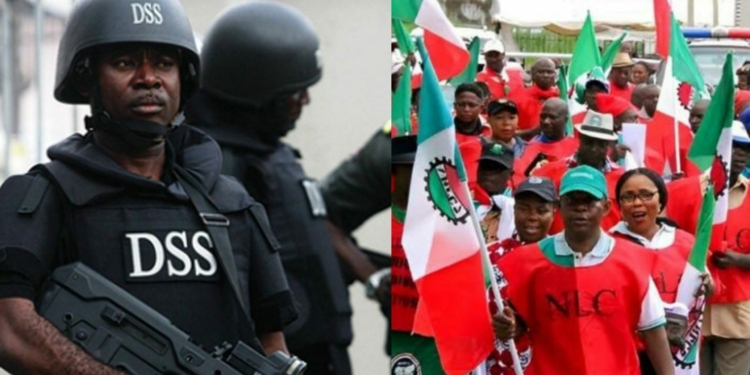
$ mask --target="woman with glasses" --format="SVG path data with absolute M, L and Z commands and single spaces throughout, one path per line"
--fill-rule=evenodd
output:
M 697 356 L 688 356 L 689 349 L 700 344 L 701 318 L 704 299 L 700 297 L 695 311 L 688 312 L 686 307 L 675 304 L 679 282 L 695 240 L 693 235 L 677 228 L 669 221 L 659 216 L 667 204 L 668 195 L 664 181 L 658 174 L 648 168 L 639 168 L 625 172 L 620 178 L 616 186 L 616 200 L 621 212 L 622 220 L 610 230 L 614 237 L 630 240 L 646 248 L 654 250 L 656 254 L 652 277 L 666 307 L 668 323 L 668 332 L 676 369 L 686 366 L 688 371 L 680 374 L 699 374 Z M 639 343 L 639 354 L 642 374 L 656 374 L 646 354 L 643 344 Z M 690 314 L 687 322 L 670 313 Z M 711 289 L 710 278 L 704 277 L 707 289 Z M 678 346 L 683 346 L 684 350 L 680 350 Z

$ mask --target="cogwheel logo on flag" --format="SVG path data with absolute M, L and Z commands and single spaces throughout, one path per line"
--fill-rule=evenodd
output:
M 672 355 L 673 359 L 678 366 L 683 369 L 691 369 L 697 364 L 700 334 L 703 320 L 703 314 L 705 302 L 705 296 L 697 298 L 695 306 L 690 310 L 688 317 L 688 326 L 683 335 L 685 343 L 683 348 L 671 347 Z
M 469 198 L 463 192 L 462 183 L 455 165 L 452 161 L 444 157 L 430 161 L 430 168 L 426 170 L 426 176 L 424 180 L 426 184 L 425 189 L 434 208 L 444 218 L 456 225 L 466 223 L 466 220 L 470 214 L 468 208 L 471 203 Z
M 727 163 L 723 160 L 721 155 L 715 155 L 713 163 L 711 167 L 710 178 L 714 186 L 714 198 L 718 200 L 719 197 L 723 195 L 727 187 L 728 183 L 727 167 Z
M 695 90 L 693 88 L 689 83 L 685 82 L 681 82 L 678 86 L 677 91 L 677 96 L 679 103 L 684 109 L 689 111 L 692 107 L 695 94 Z

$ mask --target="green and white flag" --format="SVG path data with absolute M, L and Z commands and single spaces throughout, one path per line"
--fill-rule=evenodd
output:
M 404 66 L 403 72 L 396 90 L 392 97 L 392 113 L 391 117 L 393 126 L 395 126 L 397 135 L 408 135 L 412 134 L 411 117 L 411 70 L 410 63 L 407 61 Z
M 399 49 L 403 55 L 407 55 L 415 52 L 416 48 L 408 32 L 401 21 L 396 19 L 392 19 L 392 26 L 393 32 L 397 42 Z
M 432 54 L 427 54 L 420 40 L 416 43 L 424 62 L 424 77 L 420 98 L 418 144 L 414 165 L 402 243 L 420 299 L 414 319 L 414 333 L 434 337 L 443 369 L 449 375 L 465 375 L 484 361 L 493 349 L 495 342 L 484 284 L 479 240 L 473 226 L 470 208 L 472 202 L 466 187 L 466 174 L 457 143 L 454 123 L 436 76 L 432 61 Z M 461 294 L 460 303 L 456 303 L 456 294 Z
M 690 312 L 685 340 L 687 344 L 684 349 L 673 354 L 678 374 L 698 374 L 699 351 L 702 315 L 705 302 L 704 297 L 697 298 L 693 295 L 700 287 L 702 282 L 701 275 L 706 272 L 707 257 L 709 248 L 716 248 L 710 243 L 715 242 L 716 234 L 722 235 L 727 213 L 728 181 L 732 140 L 731 132 L 734 115 L 734 73 L 732 67 L 732 54 L 728 53 L 724 64 L 722 77 L 704 117 L 700 128 L 689 152 L 689 156 L 702 172 L 710 173 L 709 186 L 704 194 L 694 246 L 690 254 L 677 289 L 676 302 L 682 305 Z
M 729 179 L 732 149 L 732 124 L 734 120 L 734 74 L 732 62 L 732 52 L 726 55 L 722 77 L 711 101 L 706 111 L 700 127 L 689 151 L 688 156 L 701 172 L 708 173 L 715 190 L 716 208 L 713 218 L 713 235 L 711 241 L 711 248 L 716 249 L 720 248 L 728 211 Z
M 715 203 L 713 186 L 709 184 L 703 198 L 694 246 L 688 258 L 677 289 L 676 302 L 684 307 L 688 320 L 688 325 L 684 336 L 685 348 L 672 353 L 677 375 L 699 375 L 699 350 L 701 342 L 702 318 L 705 305 L 705 296 L 696 298 L 695 293 L 701 286 L 702 282 L 701 275 L 706 272 L 706 267 L 709 244 L 712 231 L 712 225 Z
M 622 42 L 627 35 L 627 33 L 624 33 L 606 48 L 602 56 L 602 70 L 608 73 L 612 65 L 617 54 L 620 50 Z
M 590 12 L 588 12 L 586 19 L 579 33 L 573 53 L 571 63 L 568 70 L 567 79 L 568 86 L 574 90 L 569 91 L 568 104 L 571 121 L 575 119 L 582 119 L 585 113 L 588 109 L 583 100 L 583 92 L 587 81 L 592 78 L 595 78 L 606 82 L 606 77 L 601 67 L 602 60 L 596 39 L 594 27 Z
M 587 12 L 587 17 L 579 33 L 574 49 L 568 75 L 568 82 L 569 86 L 578 81 L 585 78 L 594 67 L 601 67 L 602 60 L 596 39 L 594 27 L 590 12 Z
M 468 48 L 470 56 L 470 60 L 465 70 L 455 77 L 450 79 L 449 82 L 452 86 L 456 87 L 463 83 L 468 83 L 475 82 L 477 74 L 480 49 L 480 41 L 478 37 L 474 37 L 470 43 Z

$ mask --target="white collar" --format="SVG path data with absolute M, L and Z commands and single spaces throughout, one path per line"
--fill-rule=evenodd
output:
M 612 250 L 613 239 L 602 229 L 600 237 L 591 252 L 589 252 L 586 256 L 597 258 L 606 258 Z M 554 236 L 555 245 L 554 247 L 556 255 L 561 256 L 573 256 L 575 253 L 564 238 L 564 231 Z
M 660 224 L 660 227 L 651 240 L 648 239 L 629 230 L 626 222 L 622 221 L 609 230 L 612 233 L 618 233 L 629 236 L 639 241 L 641 245 L 649 249 L 660 250 L 669 247 L 674 243 L 676 235 L 676 228 L 665 224 Z

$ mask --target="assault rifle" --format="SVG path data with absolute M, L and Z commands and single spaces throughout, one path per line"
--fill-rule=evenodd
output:
M 45 287 L 38 305 L 39 314 L 49 321 L 69 339 L 99 361 L 134 375 L 155 375 L 159 374 L 186 375 L 303 375 L 307 364 L 294 356 L 290 358 L 280 351 L 266 357 L 241 341 L 235 346 L 225 343 L 212 353 L 208 353 L 162 315 L 83 264 L 79 262 L 57 268 Z

